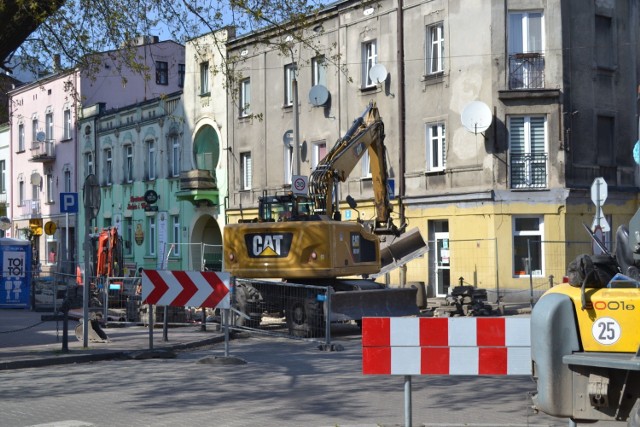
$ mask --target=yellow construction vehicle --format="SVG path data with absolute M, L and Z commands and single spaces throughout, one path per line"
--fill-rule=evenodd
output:
M 258 216 L 224 226 L 224 270 L 241 279 L 278 279 L 305 285 L 330 286 L 335 293 L 331 300 L 331 320 L 359 320 L 365 315 L 404 315 L 417 313 L 416 289 L 388 288 L 370 279 L 345 280 L 341 277 L 366 276 L 381 271 L 380 236 L 387 236 L 394 241 L 404 230 L 406 226 L 396 227 L 391 218 L 392 207 L 389 198 L 384 138 L 384 126 L 375 104 L 370 104 L 348 131 L 335 145 L 312 173 L 309 182 L 309 193 L 303 196 L 290 193 L 263 196 L 259 200 Z M 323 301 L 307 289 L 299 289 L 296 298 L 282 298 L 269 281 L 241 280 L 236 287 L 236 298 L 240 310 L 246 313 L 250 320 L 244 324 L 258 325 L 263 312 L 284 312 L 291 334 L 307 336 L 322 333 L 326 316 Z M 345 181 L 368 149 L 377 217 L 368 225 L 359 217 L 354 221 L 342 221 L 337 198 L 337 184 Z M 409 255 L 422 253 L 427 247 L 419 233 L 405 233 L 408 238 L 397 239 L 397 252 Z M 348 196 L 349 206 L 357 212 L 355 201 Z
M 617 421 L 636 427 L 640 426 L 640 271 L 640 209 L 630 222 L 629 229 L 623 225 L 617 229 L 615 254 L 610 253 L 592 232 L 592 237 L 604 253 L 597 255 L 581 255 L 568 266 L 568 282 L 554 287 L 545 293 L 534 307 L 531 317 L 531 346 L 534 376 L 537 384 L 537 392 L 534 396 L 534 408 L 552 416 L 569 418 L 573 424 L 600 420 Z M 629 243 L 630 228 L 633 244 Z

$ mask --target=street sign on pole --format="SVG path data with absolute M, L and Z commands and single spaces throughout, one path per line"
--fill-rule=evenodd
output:
M 610 227 L 602 211 L 602 206 L 606 200 L 608 195 L 608 189 L 606 181 L 601 177 L 594 178 L 591 188 L 591 199 L 596 207 L 596 211 L 593 223 L 591 228 L 594 232 L 598 226 L 603 232 L 610 232 Z

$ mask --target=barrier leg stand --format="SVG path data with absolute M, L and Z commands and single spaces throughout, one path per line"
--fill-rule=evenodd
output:
M 229 318 L 230 310 L 228 309 L 223 309 L 223 314 L 224 334 L 225 338 L 224 345 L 224 357 L 229 357 Z
M 404 375 L 404 385 L 405 409 L 405 427 L 412 427 L 412 406 L 411 383 L 411 375 Z
M 153 350 L 153 340 L 154 318 L 154 314 L 155 306 L 149 303 L 148 308 L 148 317 L 149 339 L 149 350 Z
M 168 307 L 166 304 L 164 307 L 163 332 L 163 339 L 164 343 L 169 341 L 168 336 Z

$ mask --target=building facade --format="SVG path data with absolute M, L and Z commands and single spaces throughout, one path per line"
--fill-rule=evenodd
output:
M 260 41 L 274 37 L 268 30 L 231 39 L 226 47 L 240 76 L 234 86 L 237 96 L 229 100 L 228 146 L 235 159 L 229 163 L 229 221 L 234 221 L 256 205 L 262 192 L 289 191 L 293 173 L 307 175 L 370 101 L 376 102 L 385 125 L 389 175 L 393 177 L 397 220 L 419 228 L 431 247 L 427 255 L 408 264 L 406 271 L 392 273 L 392 283 L 424 281 L 432 295 L 445 295 L 449 287 L 462 283 L 488 289 L 493 298 L 526 299 L 560 281 L 568 263 L 579 253 L 591 252 L 591 244 L 582 224 L 600 225 L 610 245 L 617 226 L 627 223 L 638 207 L 638 184 L 631 150 L 638 139 L 636 93 L 639 77 L 638 1 L 564 1 L 516 0 L 475 3 L 442 0 L 384 1 L 371 3 L 347 1 L 334 4 L 320 13 L 306 32 L 304 45 L 291 36 L 287 52 Z M 358 201 L 360 213 L 367 219 L 373 217 L 373 193 L 367 157 L 340 187 L 342 201 L 348 193 Z M 603 177 L 609 186 L 604 218 L 593 224 L 595 211 L 589 190 L 596 177 Z M 298 86 L 299 154 L 290 140 L 294 124 L 294 77 Z M 345 207 L 342 219 L 354 220 L 356 213 Z
M 149 76 L 120 66 L 116 52 L 108 52 L 98 55 L 97 68 L 90 73 L 84 69 L 55 73 L 10 92 L 11 157 L 12 161 L 10 180 L 12 198 L 10 204 L 12 226 L 11 237 L 23 238 L 34 234 L 34 265 L 44 271 L 53 270 L 72 273 L 79 258 L 76 242 L 81 242 L 77 227 L 83 217 L 81 194 L 78 213 L 67 214 L 60 204 L 60 193 L 81 193 L 85 177 L 86 164 L 96 165 L 96 153 L 84 152 L 82 159 L 78 158 L 80 136 L 78 132 L 78 113 L 85 106 L 101 103 L 110 108 L 137 103 L 181 90 L 184 79 L 184 46 L 171 41 L 158 43 L 157 38 L 141 38 L 134 47 L 135 53 L 148 69 Z M 55 223 L 56 227 L 44 227 L 49 222 Z M 83 170 L 79 171 L 79 164 L 83 165 Z M 53 233 L 46 233 L 45 228 Z

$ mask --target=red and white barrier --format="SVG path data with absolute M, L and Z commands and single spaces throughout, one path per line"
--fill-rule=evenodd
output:
M 230 277 L 229 273 L 213 272 L 185 271 L 143 270 L 142 279 L 142 301 L 146 304 L 216 308 L 230 308 Z
M 530 346 L 530 319 L 525 317 L 437 318 L 364 318 L 362 326 L 363 374 L 396 375 L 531 375 L 532 369 Z

